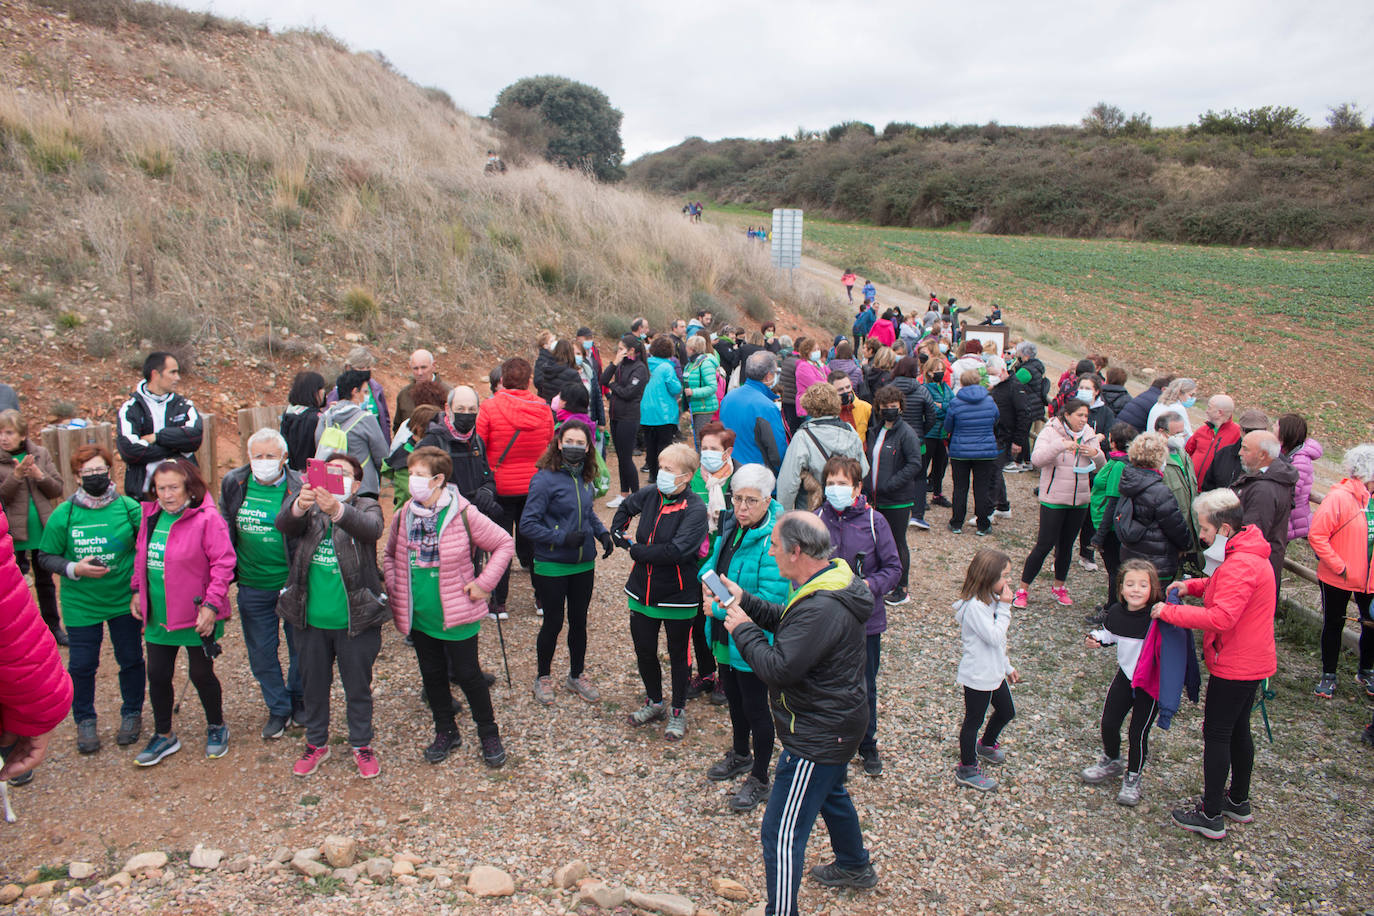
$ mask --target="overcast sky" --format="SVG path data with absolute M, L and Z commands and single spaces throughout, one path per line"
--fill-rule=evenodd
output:
M 1099 99 L 1152 116 L 1155 126 L 1185 125 L 1206 110 L 1291 104 L 1320 126 L 1328 107 L 1349 100 L 1374 110 L 1374 1 L 1357 0 L 1093 0 L 1089 2 L 892 2 L 888 0 L 752 3 L 741 0 L 690 0 L 665 3 L 510 0 L 327 0 L 182 0 L 185 5 L 280 28 L 320 26 L 358 50 L 379 50 L 415 82 L 442 87 L 470 114 L 487 114 L 499 90 L 525 75 L 560 74 L 597 86 L 625 114 L 622 132 L 628 159 L 676 144 L 686 137 L 776 137 L 802 126 L 817 130 L 845 120 L 867 120 L 880 130 L 888 121 L 1029 124 L 1075 123 Z

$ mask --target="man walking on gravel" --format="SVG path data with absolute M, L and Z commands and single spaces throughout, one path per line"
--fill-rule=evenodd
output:
M 784 514 L 771 535 L 770 554 L 795 591 L 785 604 L 774 604 L 744 592 L 736 583 L 721 579 L 732 595 L 725 623 L 745 661 L 767 686 L 777 733 L 783 745 L 761 831 L 768 894 L 767 915 L 795 914 L 805 850 L 817 814 L 825 820 L 836 861 L 810 869 L 813 879 L 826 886 L 872 888 L 878 880 L 864 845 L 857 813 L 845 786 L 848 765 L 865 733 L 868 718 L 865 622 L 874 609 L 870 587 L 842 560 L 831 560 L 830 536 L 823 522 L 810 512 L 795 511 Z M 765 630 L 775 635 L 772 645 Z

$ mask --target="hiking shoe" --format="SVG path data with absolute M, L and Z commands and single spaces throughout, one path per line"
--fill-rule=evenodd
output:
M 553 684 L 551 676 L 541 676 L 536 678 L 532 692 L 535 699 L 541 704 L 546 706 L 553 705 L 555 698 Z
M 1329 699 L 1333 697 L 1337 679 L 1334 673 L 1328 674 L 1324 673 L 1316 686 L 1313 693 L 1318 697 Z
M 576 678 L 569 676 L 565 681 L 566 689 L 582 698 L 586 703 L 595 703 L 599 701 L 600 697 L 599 691 L 584 674 Z
M 1178 826 L 1187 831 L 1197 833 L 1211 840 L 1220 840 L 1225 838 L 1227 834 L 1224 818 L 1219 814 L 1215 816 L 1207 816 L 1199 801 L 1195 807 L 1186 807 L 1174 809 L 1172 813 L 1172 819 Z
M 975 532 L 976 536 L 990 536 L 992 532 L 991 524 L 987 527 L 978 527 Z
M 1081 773 L 1083 781 L 1089 784 L 1098 784 L 1108 779 L 1122 776 L 1126 770 L 1122 757 L 1110 758 L 1103 754 L 1096 763 L 1084 769 Z
M 495 735 L 490 735 L 480 739 L 482 761 L 490 768 L 501 768 L 506 761 L 507 756 L 499 736 Z
M 1012 511 L 1009 509 L 995 509 L 992 513 L 992 518 L 1008 518 L 1012 517 Z
M 275 714 L 270 714 L 262 729 L 261 735 L 264 740 L 280 739 L 284 736 L 289 717 Z
M 666 709 L 662 701 L 656 703 L 647 700 L 642 706 L 627 715 L 627 719 L 632 726 L 642 726 L 656 720 L 666 718 Z
M 930 505 L 948 508 L 952 508 L 952 503 L 940 493 L 935 493 L 930 499 Z
M 408 647 L 412 647 L 413 649 L 414 643 L 412 634 L 407 633 L 403 639 L 403 644 Z
M 707 778 L 712 781 L 724 781 L 732 779 L 747 772 L 752 768 L 753 760 L 752 755 L 740 755 L 731 748 L 727 751 L 722 759 L 710 767 L 707 772 Z
M 975 751 L 978 758 L 992 765 L 1000 765 L 1004 763 L 1006 759 L 1006 751 L 1001 748 L 1000 743 L 995 743 L 990 746 L 978 741 L 975 747 Z
M 36 768 L 8 780 L 8 785 L 12 787 L 22 787 L 32 782 L 35 776 Z
M 1238 802 L 1232 800 L 1228 794 L 1224 797 L 1220 814 L 1229 820 L 1239 823 L 1251 823 L 1254 818 L 1249 800 Z
M 686 721 L 685 710 L 678 708 L 673 708 L 669 713 L 664 733 L 664 739 L 675 741 L 684 739 L 686 730 Z
M 1356 684 L 1365 688 L 1370 695 L 1374 697 L 1374 669 L 1365 669 L 1363 668 L 1358 670 L 1354 679 Z
M 876 885 L 878 878 L 876 871 L 870 863 L 859 870 L 846 869 L 833 862 L 828 864 L 814 866 L 810 871 L 811 877 L 820 884 L 830 887 L 871 888 Z
M 714 706 L 724 706 L 728 704 L 728 698 L 724 690 L 722 683 L 718 675 L 714 688 L 711 693 L 709 699 L 710 704 Z
M 1073 602 L 1066 588 L 1062 586 L 1058 587 L 1052 586 L 1050 591 L 1055 600 L 1063 606 L 1068 607 L 1072 606 Z
M 897 606 L 905 604 L 909 601 L 909 593 L 904 589 L 897 587 L 888 593 L 884 599 L 885 603 L 890 606 Z
M 95 717 L 77 722 L 77 748 L 80 754 L 92 754 L 99 751 L 101 744 L 97 730 L 97 721 Z
M 1141 787 L 1142 773 L 1126 773 L 1123 779 L 1122 785 L 1116 800 L 1119 805 L 1135 807 L 1141 799 Z
M 435 764 L 443 761 L 456 749 L 461 746 L 461 736 L 457 731 L 451 732 L 437 732 L 433 741 L 423 752 L 423 756 L 426 761 Z
M 302 754 L 293 765 L 292 772 L 296 777 L 305 777 L 314 773 L 322 762 L 330 756 L 331 750 L 327 743 L 320 746 L 315 746 L 307 743 Z
M 962 526 L 957 526 L 951 523 L 947 526 L 949 531 L 953 534 L 958 535 L 962 533 Z
M 761 781 L 751 774 L 748 779 L 743 783 L 729 802 L 729 807 L 735 811 L 742 812 L 751 810 L 766 800 L 769 794 L 770 785 Z
M 875 747 L 867 750 L 860 748 L 859 753 L 863 768 L 865 774 L 871 777 L 876 777 L 881 775 L 883 771 L 883 765 L 878 749 Z
M 1024 589 L 1019 588 L 1015 591 L 1012 603 L 1012 607 L 1018 609 L 1025 609 L 1028 605 L 1028 592 Z
M 142 751 L 135 758 L 136 765 L 147 767 L 156 765 L 168 756 L 179 751 L 181 747 L 178 737 L 174 734 L 169 737 L 165 737 L 155 734 Z
M 619 507 L 624 501 L 625 497 L 622 495 L 610 500 L 605 504 L 606 508 L 614 509 Z
M 1107 608 L 1103 605 L 1099 605 L 1094 608 L 1093 612 L 1084 616 L 1084 623 L 1093 627 L 1099 627 L 1105 624 L 1107 616 Z
M 1094 558 L 1080 555 L 1078 559 L 1078 564 L 1084 569 L 1088 571 L 1097 571 L 1099 567 Z
M 982 771 L 978 765 L 965 766 L 961 764 L 956 767 L 955 782 L 959 784 L 982 791 L 991 791 L 996 788 L 997 782 Z
M 690 701 L 699 697 L 714 687 L 715 675 L 702 676 L 694 675 L 689 678 L 686 694 L 686 699 Z
M 923 518 L 912 517 L 909 522 L 909 526 L 924 531 L 929 531 L 931 528 L 930 524 Z
M 217 759 L 226 755 L 229 747 L 229 731 L 227 724 L 211 725 L 207 729 L 207 736 L 205 748 L 206 758 Z
M 121 724 L 116 736 L 116 743 L 120 746 L 127 746 L 137 741 L 141 733 L 141 714 L 136 714 L 121 716 Z
M 352 752 L 361 778 L 368 779 L 374 778 L 379 775 L 380 769 L 379 761 L 370 746 L 352 747 Z

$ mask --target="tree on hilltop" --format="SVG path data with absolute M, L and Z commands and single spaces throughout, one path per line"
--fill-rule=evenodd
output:
M 1365 130 L 1365 123 L 1362 110 L 1352 103 L 1346 102 L 1330 108 L 1326 121 L 1330 130 L 1337 133 L 1351 133 Z
M 624 150 L 620 134 L 622 114 L 599 89 L 564 77 L 554 76 L 536 76 L 519 80 L 501 91 L 490 114 L 491 120 L 521 146 L 553 162 L 570 167 L 588 169 L 601 181 L 617 181 L 625 177 L 622 165 Z

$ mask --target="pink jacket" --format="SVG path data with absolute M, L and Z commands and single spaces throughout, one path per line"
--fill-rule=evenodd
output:
M 1312 438 L 1307 438 L 1304 443 L 1287 456 L 1298 473 L 1298 481 L 1295 487 L 1293 508 L 1289 519 L 1287 536 L 1289 541 L 1308 536 L 1312 518 L 1312 511 L 1310 499 L 1314 478 L 1314 461 L 1322 457 L 1323 449 L 1319 442 Z
M 459 494 L 456 487 L 449 485 L 448 490 L 454 500 L 441 525 L 439 541 L 439 586 L 445 629 L 478 621 L 488 613 L 487 601 L 473 601 L 465 587 L 475 581 L 485 592 L 493 591 L 514 556 L 514 538 Z M 384 580 L 397 630 L 405 634 L 410 633 L 412 617 L 409 546 L 407 530 L 411 502 L 407 501 L 393 516 L 383 558 Z M 475 545 L 489 554 L 482 573 L 474 577 L 472 549 L 461 515 L 465 511 Z
M 815 384 L 826 382 L 827 370 L 812 363 L 803 357 L 797 363 L 795 376 L 796 384 L 795 407 L 798 416 L 807 416 L 806 412 L 801 406 L 802 397 L 806 389 Z
M 1086 425 L 1077 435 L 1073 433 L 1056 417 L 1048 422 L 1037 437 L 1031 455 L 1031 463 L 1042 471 L 1039 483 L 1039 499 L 1041 503 L 1075 506 L 1088 505 L 1091 493 L 1090 474 L 1083 469 L 1102 469 L 1106 460 L 1099 446 L 1094 458 L 1073 454 L 1068 447 L 1076 441 L 1083 442 L 1094 435 L 1092 428 Z
M 870 331 L 868 336 L 873 337 L 885 346 L 891 347 L 896 339 L 896 330 L 891 320 L 887 319 L 879 318 L 874 324 Z
M 1332 487 L 1317 510 L 1308 535 L 1308 542 L 1319 561 L 1317 574 L 1320 581 L 1337 588 L 1366 594 L 1374 592 L 1374 564 L 1369 563 L 1367 509 L 1371 494 L 1360 481 L 1346 477 Z
M 211 497 L 207 494 L 199 506 L 186 508 L 170 528 L 164 556 L 164 574 L 167 617 L 166 628 L 170 631 L 194 627 L 198 613 L 192 599 L 199 597 L 217 609 L 217 620 L 226 620 L 232 615 L 227 591 L 236 569 L 236 558 L 227 524 L 218 511 Z M 147 565 L 149 540 L 162 510 L 156 499 L 142 504 L 143 519 L 139 529 L 131 587 L 138 599 L 144 622 L 148 620 Z
M 7 522 L 0 512 L 0 731 L 27 737 L 36 737 L 51 731 L 65 718 L 71 707 L 73 688 L 53 636 L 43 621 L 17 564 Z

